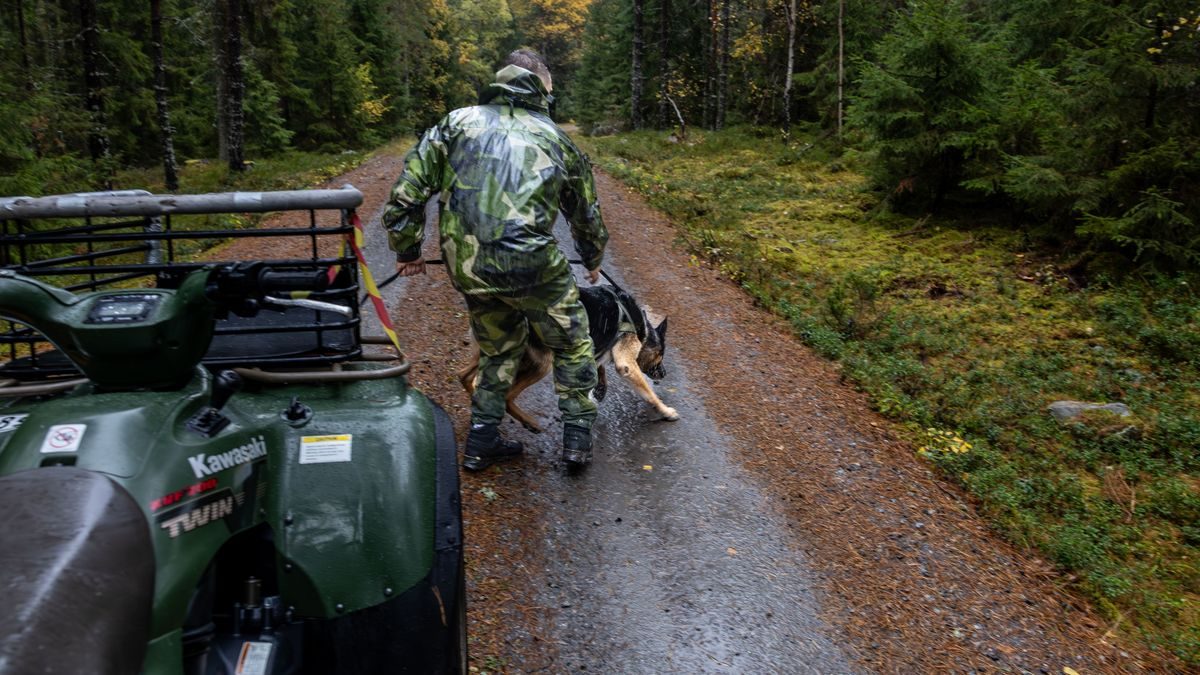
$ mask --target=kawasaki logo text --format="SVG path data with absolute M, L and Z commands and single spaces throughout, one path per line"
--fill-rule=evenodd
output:
M 202 478 L 236 466 L 266 457 L 267 450 L 264 438 L 260 435 L 244 445 L 220 454 L 208 455 L 203 453 L 187 458 L 196 478 Z

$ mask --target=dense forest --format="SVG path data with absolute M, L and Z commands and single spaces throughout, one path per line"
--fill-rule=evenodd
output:
M 96 189 L 111 184 L 113 172 L 121 167 L 162 165 L 167 187 L 177 187 L 176 166 L 186 160 L 220 158 L 236 173 L 250 161 L 295 148 L 330 152 L 369 147 L 428 126 L 451 107 L 471 103 L 505 52 L 522 44 L 538 48 L 568 77 L 577 53 L 587 3 L 536 0 L 273 0 L 258 3 L 241 0 L 15 0 L 0 7 L 0 186 L 6 194 L 44 194 L 48 185 L 65 189 Z
M 590 130 L 754 125 L 777 129 L 786 142 L 796 124 L 818 129 L 845 149 L 867 153 L 875 184 L 897 208 L 931 210 L 980 205 L 1012 215 L 1035 232 L 1159 267 L 1193 267 L 1200 261 L 1200 6 L 1194 0 L 1116 1 L 842 0 L 818 3 L 807 0 L 434 0 L 271 0 L 263 3 L 238 0 L 14 0 L 0 9 L 0 172 L 5 192 L 39 193 L 44 185 L 103 187 L 117 167 L 162 164 L 168 187 L 175 187 L 174 164 L 187 159 L 219 157 L 237 172 L 245 161 L 294 148 L 328 150 L 368 146 L 423 128 L 451 107 L 470 103 L 505 51 L 524 44 L 544 52 L 557 76 L 558 116 L 577 119 Z
M 1008 0 L 1002 3 L 973 0 L 872 1 L 744 0 L 597 0 L 592 5 L 579 78 L 589 83 L 574 110 L 581 121 L 600 126 L 667 127 L 688 124 L 716 129 L 733 124 L 769 125 L 786 133 L 797 121 L 818 126 L 850 147 L 868 152 L 874 181 L 895 206 L 921 211 L 980 205 L 1011 214 L 1043 235 L 1075 241 L 1161 267 L 1196 266 L 1200 257 L 1200 4 L 1193 0 Z

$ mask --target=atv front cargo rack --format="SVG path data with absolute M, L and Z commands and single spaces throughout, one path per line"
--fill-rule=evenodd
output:
M 271 242 L 256 249 L 269 251 L 268 268 L 328 271 L 334 279 L 330 289 L 308 297 L 348 308 L 348 314 L 299 308 L 261 312 L 251 319 L 231 315 L 219 321 L 203 365 L 213 368 L 235 368 L 254 379 L 274 382 L 285 371 L 290 382 L 400 374 L 408 369 L 407 362 L 381 371 L 343 370 L 339 364 L 356 360 L 384 360 L 377 355 L 363 355 L 362 344 L 376 340 L 362 337 L 358 295 L 361 291 L 356 260 L 342 242 L 354 232 L 349 220 L 363 195 L 350 184 L 338 189 L 181 195 L 158 195 L 136 190 L 0 199 L 0 266 L 74 292 L 113 288 L 176 287 L 188 273 L 205 266 L 265 258 L 242 251 L 238 240 L 254 239 Z M 60 389 L 80 373 L 37 332 L 18 323 L 0 323 L 0 358 L 8 357 L 0 369 L 0 389 Z M 262 227 L 249 214 L 300 212 L 283 218 L 288 222 Z

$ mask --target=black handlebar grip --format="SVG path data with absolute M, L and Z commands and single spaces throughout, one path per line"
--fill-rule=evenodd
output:
M 260 273 L 258 280 L 259 290 L 264 293 L 286 291 L 325 291 L 329 286 L 329 278 L 327 273 L 321 270 L 301 271 L 286 271 L 264 270 Z

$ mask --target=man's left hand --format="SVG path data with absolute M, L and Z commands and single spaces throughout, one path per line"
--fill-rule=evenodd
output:
M 406 262 L 397 262 L 397 272 L 399 276 L 404 277 L 414 276 L 425 273 L 426 264 L 424 258 L 418 258 L 414 260 Z
M 587 270 L 585 276 L 591 285 L 594 285 L 598 283 L 600 279 L 600 270 L 601 269 L 597 268 L 593 270 Z

